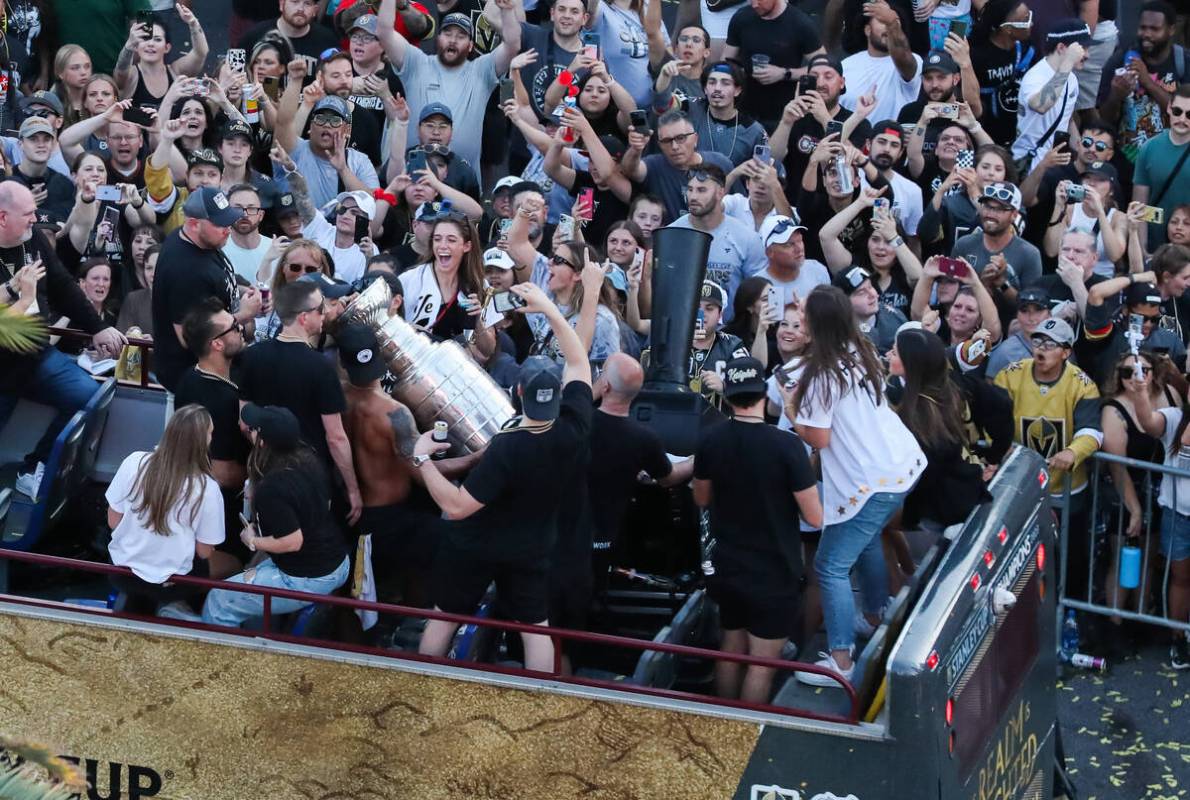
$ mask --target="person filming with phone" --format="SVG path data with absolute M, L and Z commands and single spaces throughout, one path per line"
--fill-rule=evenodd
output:
M 363 277 L 367 259 L 377 252 L 370 236 L 369 227 L 376 210 L 376 202 L 370 194 L 362 190 L 339 192 L 329 213 L 330 221 L 322 213 L 316 213 L 304 227 L 302 233 L 303 237 L 315 241 L 331 255 L 334 265 L 335 277 L 350 283 Z

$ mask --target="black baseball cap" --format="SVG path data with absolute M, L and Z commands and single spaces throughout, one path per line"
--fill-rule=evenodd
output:
M 1046 35 L 1047 42 L 1054 45 L 1061 44 L 1069 45 L 1077 43 L 1085 47 L 1090 45 L 1093 40 L 1090 28 L 1083 19 L 1070 17 L 1057 20 L 1052 24 Z
M 1131 285 L 1127 288 L 1125 299 L 1125 304 L 1130 307 L 1143 304 L 1147 304 L 1160 306 L 1162 302 L 1162 298 L 1156 285 L 1148 282 L 1139 282 Z
M 221 134 L 221 140 L 225 140 L 232 139 L 238 136 L 242 137 L 251 143 L 253 140 L 253 135 L 251 127 L 245 122 L 239 119 L 235 119 L 228 122 L 223 126 Z
M 703 282 L 700 293 L 700 300 L 717 305 L 722 309 L 725 303 L 725 294 L 722 288 L 717 283 L 707 280 Z
M 559 414 L 561 396 L 561 370 L 548 356 L 529 356 L 522 365 L 518 378 L 518 387 L 520 391 L 522 411 L 527 418 L 538 421 L 554 420 Z
M 723 394 L 726 399 L 745 394 L 763 394 L 766 390 L 766 384 L 764 374 L 764 367 L 758 359 L 750 356 L 731 359 L 726 365 L 724 371 L 724 386 Z
M 353 385 L 362 386 L 377 380 L 385 374 L 386 366 L 376 336 L 370 327 L 361 323 L 352 323 L 339 330 L 335 337 L 341 364 Z
M 922 68 L 922 73 L 934 70 L 941 71 L 947 74 L 954 75 L 959 74 L 960 70 L 953 58 L 946 50 L 931 50 L 924 61 Z
M 242 209 L 231 206 L 225 194 L 219 189 L 212 187 L 200 187 L 189 195 L 183 206 L 183 211 L 185 216 L 192 219 L 207 220 L 220 227 L 229 227 L 242 218 L 245 213 Z
M 286 408 L 278 406 L 260 406 L 249 402 L 241 411 L 241 418 L 248 428 L 257 432 L 259 437 L 271 448 L 286 451 L 296 449 L 301 441 L 300 425 L 294 413 Z
M 824 66 L 834 70 L 838 75 L 843 76 L 843 69 L 841 61 L 826 54 L 819 54 L 810 59 L 807 65 L 807 72 L 815 67 Z
M 200 148 L 190 152 L 186 159 L 187 169 L 202 165 L 208 165 L 216 167 L 221 172 L 224 168 L 224 163 L 220 154 L 214 150 L 209 148 Z
M 1047 290 L 1037 287 L 1029 287 L 1020 291 L 1018 295 L 1017 306 L 1018 310 L 1022 310 L 1028 306 L 1034 306 L 1042 308 L 1049 308 L 1050 300 Z

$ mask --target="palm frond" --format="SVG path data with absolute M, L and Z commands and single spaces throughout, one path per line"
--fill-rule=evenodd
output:
M 16 313 L 7 306 L 0 305 L 0 349 L 22 353 L 32 352 L 45 340 L 46 332 L 44 324 L 39 317 Z
M 0 735 L 0 796 L 6 800 L 66 800 L 86 791 L 86 783 L 77 767 L 52 754 L 49 749 L 41 745 L 13 740 Z

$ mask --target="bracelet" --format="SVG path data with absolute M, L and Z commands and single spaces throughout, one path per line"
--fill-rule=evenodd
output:
M 905 244 L 904 238 L 898 235 L 889 243 L 895 249 L 899 248 Z
M 20 300 L 20 293 L 14 289 L 10 281 L 4 284 L 5 289 L 12 302 L 16 302 Z
M 1062 223 L 1062 219 L 1060 216 L 1057 220 L 1053 220 L 1049 221 L 1047 227 L 1053 227 Z
M 399 204 L 395 195 L 380 188 L 373 190 L 373 198 L 378 201 L 383 201 L 394 207 Z
M 131 207 L 135 210 L 139 210 L 144 207 L 146 201 L 142 200 L 139 204 L 130 203 Z
M 95 202 L 95 199 L 88 200 L 80 198 L 81 202 L 85 204 L 91 204 Z

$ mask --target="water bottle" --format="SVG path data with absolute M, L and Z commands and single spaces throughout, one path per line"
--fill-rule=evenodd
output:
M 1079 648 L 1079 629 L 1074 609 L 1069 609 L 1062 627 L 1061 634 L 1060 654 L 1062 662 L 1071 663 Z
M 1119 586 L 1124 589 L 1133 589 L 1138 588 L 1140 580 L 1141 562 L 1141 550 L 1134 546 L 1121 547 L 1119 569 Z

